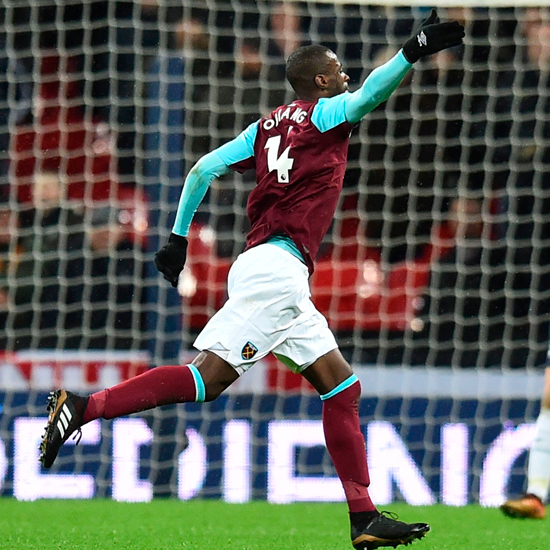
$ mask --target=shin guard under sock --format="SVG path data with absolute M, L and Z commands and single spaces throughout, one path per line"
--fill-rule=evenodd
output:
M 168 404 L 196 401 L 204 401 L 204 385 L 197 370 L 192 364 L 188 366 L 167 366 L 157 367 L 108 389 L 92 394 L 89 399 L 84 415 L 84 423 L 99 418 L 110 419 Z
M 367 489 L 370 482 L 367 461 L 364 437 L 360 427 L 358 412 L 358 402 L 361 390 L 359 380 L 333 395 L 324 399 L 323 404 L 323 426 L 327 448 L 332 459 L 337 473 L 343 485 L 350 513 L 365 512 L 375 512 L 376 508 L 371 500 Z

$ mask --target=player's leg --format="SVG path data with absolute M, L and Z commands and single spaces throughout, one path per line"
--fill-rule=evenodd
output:
M 50 398 L 48 423 L 41 444 L 41 463 L 47 468 L 51 466 L 63 443 L 85 423 L 98 418 L 114 418 L 162 405 L 192 401 L 209 401 L 214 399 L 259 359 L 271 351 L 279 339 L 283 339 L 299 312 L 296 302 L 299 296 L 307 295 L 307 267 L 286 251 L 272 245 L 261 245 L 242 254 L 233 264 L 228 279 L 228 301 L 210 320 L 197 338 L 194 344 L 201 352 L 191 365 L 158 367 L 116 386 L 86 397 L 81 397 L 62 390 L 53 393 Z
M 40 447 L 41 452 L 40 459 L 44 467 L 49 468 L 53 463 L 63 443 L 76 431 L 80 430 L 81 426 L 97 418 L 111 419 L 169 404 L 194 401 L 201 402 L 214 400 L 239 376 L 235 369 L 217 355 L 209 351 L 202 351 L 191 364 L 183 366 L 164 366 L 153 369 L 110 388 L 95 393 L 86 397 L 77 395 L 65 390 L 58 390 L 50 394 L 48 406 L 49 418 Z
M 364 438 L 359 421 L 358 410 L 361 388 L 359 381 L 337 348 L 321 357 L 303 371 L 302 375 L 308 380 L 319 393 L 323 402 L 323 425 L 327 448 L 344 488 L 350 514 L 352 544 L 355 548 L 371 550 L 383 546 L 396 546 L 423 537 L 430 528 L 426 523 L 406 524 L 384 514 L 379 514 L 370 497 L 368 487 L 370 482 Z
M 349 507 L 350 513 L 370 513 L 377 515 L 375 507 L 371 500 L 367 489 L 370 482 L 366 456 L 365 444 L 358 417 L 358 404 L 360 396 L 360 383 L 337 348 L 319 358 L 301 373 L 319 393 L 323 402 L 323 425 L 327 448 L 343 485 Z
M 550 483 L 550 368 L 546 368 L 545 375 L 545 383 L 540 412 L 536 422 L 536 430 L 534 442 L 530 450 L 527 476 L 528 482 L 527 493 L 519 498 L 509 500 L 501 506 L 501 510 L 510 517 L 540 519 L 545 519 L 546 511 L 544 504 L 547 500 Z
M 211 401 L 218 397 L 226 388 L 238 378 L 237 372 L 220 357 L 209 351 L 203 351 L 187 366 L 164 366 L 155 368 L 111 388 L 105 389 L 90 396 L 83 418 L 85 423 L 98 418 L 112 419 L 164 405 L 194 401 L 199 402 Z

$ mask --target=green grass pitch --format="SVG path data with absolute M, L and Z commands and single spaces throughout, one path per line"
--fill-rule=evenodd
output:
M 308 504 L 274 505 L 264 502 L 254 502 L 240 505 L 208 500 L 187 501 L 165 500 L 139 504 L 119 503 L 109 500 L 19 502 L 13 499 L 0 498 L 0 548 L 23 550 L 83 549 L 152 550 L 183 549 L 278 550 L 317 550 L 350 549 L 346 507 L 342 504 Z M 475 506 L 456 508 L 441 506 L 417 507 L 395 504 L 387 507 L 405 521 L 427 521 L 433 529 L 422 541 L 416 541 L 410 548 L 418 550 L 452 549 L 461 550 L 548 550 L 550 546 L 550 521 L 514 520 L 503 517 L 498 509 L 485 509 Z

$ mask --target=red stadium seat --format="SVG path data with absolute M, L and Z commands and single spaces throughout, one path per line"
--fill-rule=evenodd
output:
M 426 246 L 421 256 L 413 261 L 405 261 L 392 266 L 388 272 L 383 272 L 378 251 L 359 246 L 358 238 L 354 239 L 355 245 L 350 244 L 348 236 L 342 239 L 342 248 L 334 247 L 331 254 L 323 257 L 317 263 L 311 282 L 312 299 L 319 310 L 327 319 L 331 328 L 337 332 L 352 331 L 357 328 L 369 331 L 378 331 L 382 329 L 393 331 L 403 331 L 414 318 L 419 299 L 429 282 L 430 268 L 433 262 L 453 246 L 453 237 L 447 225 L 442 225 L 433 231 L 431 244 Z
M 77 83 L 71 79 L 72 60 L 68 59 L 64 65 L 56 54 L 43 57 L 41 67 L 42 81 L 37 86 L 37 90 L 34 100 L 34 113 L 33 120 L 18 127 L 11 145 L 12 172 L 18 187 L 17 195 L 20 202 L 28 204 L 31 200 L 31 189 L 34 172 L 41 171 L 61 173 L 67 182 L 67 198 L 78 200 L 86 198 L 94 200 L 103 200 L 116 196 L 116 164 L 113 158 L 113 137 L 107 124 L 96 119 L 84 110 L 79 95 Z M 64 71 L 67 78 L 63 80 L 58 77 Z
M 186 265 L 184 271 L 183 282 L 180 291 L 184 297 L 183 303 L 184 307 L 184 322 L 195 331 L 201 330 L 209 319 L 225 302 L 227 294 L 227 277 L 231 264 L 231 260 L 217 257 L 216 252 L 216 238 L 213 229 L 205 225 L 194 223 L 191 226 L 188 238 L 189 242 Z

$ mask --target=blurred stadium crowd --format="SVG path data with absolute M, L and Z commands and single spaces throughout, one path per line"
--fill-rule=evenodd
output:
M 372 69 L 394 54 L 426 11 L 422 9 L 295 2 L 166 1 L 14 2 L 3 3 L 0 47 L 0 347 L 7 351 L 26 349 L 149 349 L 155 363 L 177 358 L 223 300 L 230 261 L 243 249 L 247 228 L 245 212 L 246 193 L 254 184 L 253 175 L 231 176 L 214 183 L 195 220 L 190 239 L 188 268 L 180 282 L 181 296 L 163 282 L 152 265 L 152 256 L 169 234 L 186 171 L 200 155 L 234 137 L 244 127 L 293 96 L 284 81 L 284 58 L 299 45 L 317 41 L 335 49 L 356 87 Z M 443 52 L 418 65 L 392 98 L 364 120 L 354 133 L 341 205 L 311 281 L 313 300 L 329 321 L 348 359 L 360 363 L 441 365 L 463 367 L 523 367 L 546 366 L 550 296 L 550 10 L 546 8 L 441 8 L 441 19 L 460 19 L 468 30 L 464 48 Z

